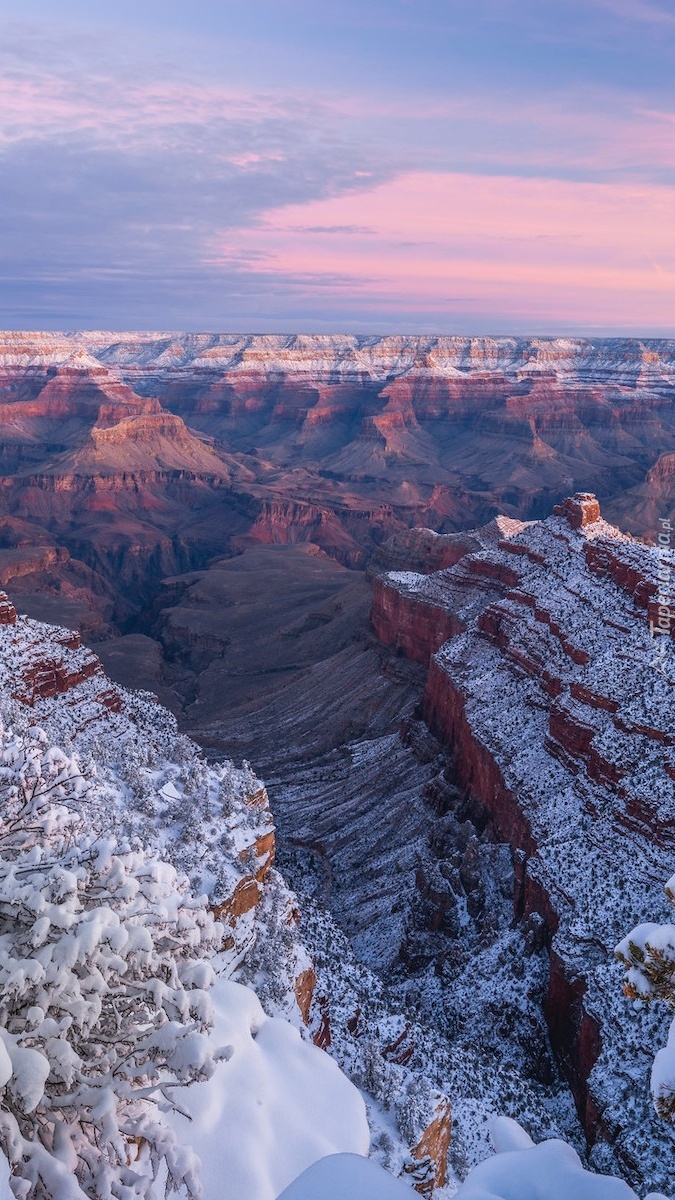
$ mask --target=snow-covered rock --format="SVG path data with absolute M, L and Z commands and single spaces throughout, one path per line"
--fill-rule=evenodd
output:
M 667 520 L 659 546 L 642 544 L 602 520 L 595 496 L 580 492 L 560 505 L 548 519 L 504 528 L 498 540 L 483 544 L 479 529 L 456 564 L 431 575 L 395 572 L 376 581 L 373 616 L 380 637 L 413 657 L 431 658 L 423 711 L 432 732 L 452 751 L 456 779 L 500 841 L 511 844 L 515 875 L 514 915 L 537 921 L 550 966 L 544 1007 L 553 1048 L 572 1087 L 596 1163 L 627 1170 L 646 1187 L 667 1187 L 673 1151 L 673 1129 L 658 1121 L 652 1109 L 646 1064 L 636 1085 L 641 1052 L 634 1043 L 665 1041 L 665 1021 L 657 1006 L 637 1015 L 625 1000 L 612 948 L 637 921 L 667 919 L 662 883 L 672 872 L 672 831 L 675 812 L 675 759 L 672 753 L 675 608 L 671 600 L 675 563 Z M 630 981 L 636 997 L 645 992 L 635 963 Z M 673 941 L 673 932 L 664 927 L 657 948 L 661 954 Z M 420 627 L 419 655 L 409 645 Z M 448 639 L 437 649 L 436 636 Z
M 294 899 L 272 867 L 275 836 L 264 787 L 247 766 L 207 765 L 194 744 L 178 735 L 174 719 L 149 695 L 111 687 L 94 655 L 80 647 L 78 635 L 18 616 L 9 601 L 0 596 L 0 1093 L 0 1144 L 11 1164 L 14 1196 L 72 1200 L 102 1195 L 160 1198 L 166 1186 L 190 1197 L 228 1181 L 229 1197 L 253 1194 L 272 1200 L 286 1183 L 313 1160 L 335 1150 L 368 1151 L 369 1134 L 362 1097 L 330 1059 L 297 1033 L 308 999 L 297 978 L 309 979 L 309 960 L 294 931 Z M 268 1019 L 254 993 L 228 979 L 243 966 L 254 972 L 278 1016 Z M 177 1105 L 192 1117 L 170 1117 Z
M 411 1192 L 399 1181 L 394 1179 L 372 1162 L 356 1155 L 340 1153 L 323 1158 L 304 1172 L 280 1195 L 279 1200 L 410 1200 Z
M 623 1180 L 589 1172 L 583 1166 L 575 1149 L 557 1139 L 550 1139 L 535 1145 L 526 1133 L 516 1123 L 505 1118 L 498 1118 L 493 1125 L 493 1138 L 498 1154 L 474 1168 L 458 1192 L 455 1200 L 638 1200 L 636 1193 Z M 668 1200 L 653 1192 L 646 1200 Z

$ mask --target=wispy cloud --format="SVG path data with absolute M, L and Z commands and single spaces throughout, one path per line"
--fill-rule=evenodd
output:
M 591 0 L 592 4 L 610 13 L 614 16 L 628 21 L 658 26 L 665 26 L 675 28 L 675 13 L 647 0 Z

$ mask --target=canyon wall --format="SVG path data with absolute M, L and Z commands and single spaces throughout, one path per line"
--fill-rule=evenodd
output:
M 500 511 L 515 519 L 540 517 L 571 488 L 591 481 L 611 510 L 632 530 L 655 533 L 658 516 L 675 515 L 675 342 L 669 340 L 322 336 L 243 336 L 208 334 L 0 333 L 0 525 L 0 572 L 42 617 L 54 591 L 61 591 L 78 626 L 102 635 L 134 618 L 165 575 L 201 567 L 214 555 L 237 553 L 251 545 L 311 542 L 347 567 L 363 568 L 382 542 L 416 525 L 431 525 L 445 536 L 484 523 Z M 14 549 L 37 545 L 69 553 L 70 559 L 12 577 Z M 457 547 L 446 541 L 434 546 L 436 568 L 452 565 Z
M 385 639 L 421 662 L 445 627 L 448 640 L 431 656 L 423 710 L 430 728 L 453 752 L 455 782 L 489 818 L 495 839 L 511 844 L 516 872 L 515 917 L 542 920 L 549 954 L 549 985 L 544 1007 L 553 1049 L 570 1082 L 590 1144 L 611 1143 L 629 1179 L 668 1186 L 663 1164 L 673 1133 L 651 1112 L 647 1072 L 635 1083 L 634 1022 L 650 1023 L 651 1036 L 662 1022 L 657 1014 L 637 1018 L 621 992 L 621 972 L 613 962 L 613 947 L 626 929 L 665 910 L 663 885 L 672 872 L 675 849 L 674 716 L 675 653 L 670 618 L 655 629 L 655 619 L 670 607 L 665 585 L 675 567 L 675 556 L 664 538 L 659 549 L 636 542 L 604 522 L 594 495 L 581 492 L 561 503 L 549 519 L 503 530 L 501 538 L 488 540 L 480 529 L 473 534 L 485 547 L 462 556 L 454 566 L 431 575 L 393 572 L 376 583 L 372 620 Z M 433 595 L 434 627 L 430 636 L 429 598 Z M 625 1112 L 625 1095 L 631 1094 L 631 1115 Z
M 135 838 L 187 872 L 194 894 L 207 895 L 212 911 L 223 927 L 217 971 L 256 983 L 268 1012 L 302 1027 L 305 1037 L 329 1052 L 362 1086 L 382 1089 L 375 1098 L 393 1110 L 385 1119 L 390 1142 L 393 1131 L 398 1158 L 391 1168 L 405 1174 L 415 1192 L 429 1197 L 445 1183 L 452 1121 L 450 1101 L 429 1083 L 419 1062 L 412 1065 L 397 1036 L 401 1018 L 382 1005 L 353 1035 L 349 1026 L 357 1007 L 350 968 L 333 961 L 334 987 L 318 986 L 318 975 L 299 930 L 301 915 L 296 898 L 275 869 L 276 833 L 266 788 L 246 764 L 239 770 L 226 760 L 208 766 L 195 744 L 178 734 L 174 720 L 151 693 L 130 692 L 108 680 L 99 657 L 83 644 L 78 632 L 21 616 L 5 592 L 0 592 L 0 702 L 4 730 L 11 744 L 11 729 L 32 731 L 37 747 L 61 746 L 77 756 L 71 763 L 82 785 L 69 800 L 92 829 L 119 839 Z M 393 1101 L 398 1091 L 421 1098 L 405 1121 L 398 1121 Z M 369 1051 L 376 1065 L 370 1078 L 363 1067 Z M 17 751 L 4 749 L 6 773 Z M 373 1138 L 379 1133 L 378 1116 L 373 1123 Z M 44 769 L 37 754 L 31 766 Z

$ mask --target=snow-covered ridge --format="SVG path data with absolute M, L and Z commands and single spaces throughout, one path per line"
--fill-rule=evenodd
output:
M 366 1153 L 369 1137 L 363 1100 L 327 1055 L 302 1041 L 297 981 L 312 969 L 298 938 L 289 937 L 266 961 L 280 1019 L 268 1020 L 252 991 L 228 981 L 239 964 L 263 962 L 258 943 L 275 934 L 258 912 L 263 891 L 271 895 L 280 920 L 292 923 L 295 900 L 273 870 L 274 832 L 264 787 L 249 768 L 206 764 L 193 743 L 177 734 L 174 718 L 149 694 L 128 692 L 109 684 L 97 659 L 72 632 L 19 617 L 4 593 L 0 598 L 0 1083 L 5 1115 L 0 1121 L 0 1146 L 11 1165 L 12 1195 L 71 1200 L 98 1195 L 163 1197 L 165 1184 L 182 1196 L 205 1194 L 215 1200 L 235 1200 L 255 1187 L 261 1200 L 271 1200 L 312 1159 L 337 1148 Z M 233 1130 L 227 1113 L 248 1106 L 248 1130 Z M 215 1112 L 223 1117 L 215 1151 L 209 1152 Z M 247 1077 L 263 1092 L 260 1100 L 244 1091 Z M 237 1163 L 218 1185 L 224 1162 Z
M 23 366 L 28 369 L 66 364 L 75 371 L 103 365 L 124 374 L 139 368 L 161 374 L 187 370 L 266 374 L 274 378 L 297 374 L 335 380 L 352 376 L 380 380 L 409 373 L 460 379 L 471 373 L 525 378 L 535 376 L 602 382 L 611 375 L 617 383 L 648 386 L 675 381 L 675 341 L 666 339 L 501 338 L 406 335 L 363 337 L 356 335 L 262 335 L 86 332 L 50 333 L 0 333 L 0 369 Z
M 231 764 L 207 765 L 194 744 L 177 733 L 174 718 L 148 693 L 130 693 L 109 682 L 97 657 L 81 645 L 77 633 L 19 616 L 4 594 L 0 596 L 0 682 L 0 695 L 6 722 L 20 727 L 39 726 L 50 741 L 91 764 L 97 778 L 96 801 L 90 815 L 92 826 L 149 841 L 188 876 L 195 892 L 204 894 L 224 912 L 229 904 L 233 917 L 242 917 L 256 905 L 265 872 L 274 860 L 273 826 L 264 787 L 248 768 L 238 770 Z
M 516 855 L 517 911 L 534 912 L 546 930 L 551 968 L 547 1005 L 550 1036 L 575 1092 L 580 1113 L 599 1162 L 611 1151 L 631 1181 L 668 1190 L 674 1144 L 672 1127 L 656 1119 L 650 1098 L 648 1062 L 640 1073 L 632 1049 L 638 1036 L 657 1046 L 666 1042 L 666 1019 L 657 1007 L 637 1017 L 623 996 L 613 946 L 640 920 L 668 918 L 663 888 L 673 871 L 675 802 L 674 722 L 675 612 L 671 599 L 674 562 L 667 529 L 660 547 L 637 543 L 602 520 L 594 498 L 583 494 L 569 499 L 551 518 L 508 531 L 494 547 L 466 553 L 456 565 L 429 576 L 398 572 L 376 581 L 373 616 L 379 636 L 411 654 L 416 628 L 431 662 L 425 697 L 426 720 L 453 750 L 459 782 L 486 809 L 499 839 L 509 841 Z

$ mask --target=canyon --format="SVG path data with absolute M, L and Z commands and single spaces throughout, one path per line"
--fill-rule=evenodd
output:
M 16 875 L 33 879 L 45 858 L 57 877 L 48 890 L 54 908 L 36 900 L 39 925 L 28 903 L 27 964 L 4 989 L 3 1045 L 16 1032 L 24 1038 L 16 1085 L 36 1088 L 22 1064 L 45 1049 L 57 1065 L 43 1071 L 60 1086 L 59 1066 L 68 1052 L 67 1036 L 78 1019 L 48 1020 L 30 998 L 52 1002 L 42 959 L 70 971 L 82 949 L 66 906 L 73 888 L 84 926 L 83 946 L 96 947 L 100 912 L 115 932 L 100 934 L 101 945 L 114 944 L 114 957 L 130 946 L 147 967 L 151 934 L 121 932 L 120 895 L 104 894 L 101 879 L 108 871 L 123 900 L 138 897 L 142 918 L 156 895 L 152 880 L 167 889 L 168 909 L 156 915 L 157 944 L 172 946 L 171 915 L 178 907 L 184 931 L 188 918 L 180 903 L 201 911 L 211 931 L 212 966 L 187 964 L 184 953 L 165 984 L 160 967 L 149 982 L 156 996 L 174 998 L 180 970 L 194 970 L 222 998 L 216 1012 L 232 1021 L 239 1002 L 254 1006 L 251 1021 L 235 1034 L 237 1044 L 215 1052 L 219 1062 L 248 1049 L 269 1016 L 277 1020 L 276 1033 L 290 1049 L 277 1081 L 273 1067 L 267 1091 L 260 1085 L 261 1050 L 202 1101 L 186 1088 L 177 1111 L 187 1121 L 179 1129 L 185 1145 L 199 1150 L 204 1175 L 213 1193 L 213 1108 L 246 1109 L 246 1138 L 230 1114 L 219 1129 L 226 1174 L 216 1183 L 231 1200 L 239 1200 L 241 1186 L 271 1200 L 298 1169 L 334 1148 L 367 1152 L 370 1137 L 386 1139 L 386 1165 L 420 1195 L 444 1194 L 451 1124 L 449 1102 L 425 1075 L 423 1060 L 411 1061 L 413 1040 L 423 1035 L 378 996 L 377 983 L 345 956 L 332 962 L 334 988 L 322 988 L 320 960 L 312 961 L 301 935 L 299 902 L 275 867 L 276 833 L 266 788 L 247 765 L 207 764 L 194 742 L 179 734 L 174 717 L 149 693 L 127 691 L 106 677 L 101 663 L 75 632 L 21 616 L 5 593 L 0 593 L 0 752 L 3 794 L 3 845 L 5 944 L 18 956 L 22 903 L 7 899 Z M 283 1136 L 271 1152 L 274 1183 L 260 1177 L 260 1147 L 267 1145 L 271 1117 L 260 1106 L 297 1102 L 287 1078 L 297 1071 L 306 1109 L 290 1122 L 289 1165 L 283 1166 Z M 141 1088 L 133 1112 L 137 1125 L 125 1124 L 121 1145 L 103 1159 L 121 1170 L 128 1188 L 131 1164 L 141 1159 L 147 1140 L 146 1090 Z M 209 1003 L 158 1020 L 164 1039 L 184 1021 L 189 1039 L 214 1018 Z M 29 1169 L 31 1130 L 22 1156 L 17 1126 L 13 1138 L 3 1134 L 0 1165 L 20 1179 Z M 83 886 L 73 871 L 93 861 L 99 890 L 82 902 Z M 108 1000 L 103 975 L 81 974 L 103 1011 Z M 8 1031 L 8 998 L 21 987 L 25 996 Z M 336 1057 L 366 1094 L 360 1095 L 325 1058 Z M 75 982 L 67 994 L 52 1001 L 55 1014 L 69 1013 Z M 123 864 L 134 853 L 141 884 L 125 879 Z M 339 1089 L 346 1103 L 331 1112 L 324 1086 Z M 338 934 L 326 913 L 318 923 L 329 942 Z M 59 945 L 43 952 L 45 930 L 53 925 Z M 145 1028 L 154 1015 L 151 1008 L 133 1008 Z M 48 842 L 66 821 L 65 847 Z M 13 836 L 27 855 L 27 866 L 8 845 Z M 213 1073 L 199 1070 L 189 1083 L 209 1083 Z M 111 1120 L 118 1097 L 107 1094 L 106 1120 Z M 165 1152 L 172 1151 L 166 1127 L 159 1134 Z M 279 1133 L 286 1119 L 275 1113 L 271 1127 Z M 61 1148 L 56 1138 L 47 1151 L 58 1161 Z M 82 1158 L 91 1161 L 99 1146 L 83 1148 Z M 119 987 L 110 1002 L 115 1012 L 122 1006 Z M 83 1126 L 95 1122 L 84 1101 Z M 177 1119 L 170 1103 L 161 1108 L 174 1124 Z M 69 1169 L 84 1170 L 72 1152 Z M 127 1163 L 125 1145 L 137 1147 Z M 17 1108 L 20 1121 L 33 1109 Z M 44 1162 L 43 1176 L 58 1169 Z M 203 1125 L 190 1119 L 208 1113 Z M 368 1038 L 356 1027 L 366 1022 Z
M 364 567 L 376 545 L 397 530 L 420 524 L 444 533 L 478 526 L 498 513 L 524 520 L 543 515 L 564 495 L 591 482 L 609 516 L 638 533 L 654 534 L 658 517 L 673 513 L 675 341 L 426 337 L 262 336 L 92 333 L 0 335 L 0 441 L 3 476 L 0 506 L 0 577 L 17 582 L 28 603 L 45 607 L 56 588 L 79 624 L 103 636 L 141 613 L 159 580 L 255 545 L 311 542 L 344 566 Z
M 658 1011 L 636 1017 L 623 997 L 611 946 L 636 920 L 663 912 L 662 884 L 672 874 L 669 685 L 648 661 L 659 579 L 653 552 L 643 545 L 675 514 L 675 341 L 84 333 L 0 335 L 0 578 L 21 613 L 81 632 L 104 704 L 114 719 L 119 688 L 144 688 L 158 696 L 213 760 L 248 760 L 265 780 L 275 821 L 275 861 L 300 895 L 299 931 L 314 966 L 299 982 L 296 1000 L 315 1037 L 369 1089 L 404 1062 L 453 1102 L 448 1164 L 460 1177 L 487 1153 L 489 1114 L 507 1111 L 529 1128 L 568 1139 L 599 1169 L 618 1171 L 636 1185 L 662 1186 L 672 1138 L 651 1111 L 647 1085 L 648 1048 L 664 1034 Z M 26 696 L 63 695 L 65 669 L 56 652 L 24 686 Z M 231 902 L 235 918 L 265 890 L 254 869 Z M 384 1125 L 377 1127 L 375 1157 L 402 1170 Z M 589 496 L 564 500 L 589 486 L 619 530 L 602 520 Z M 408 1163 L 419 1191 L 433 1187 L 427 1168 Z
M 660 517 L 675 516 L 675 341 L 626 339 L 313 336 L 85 332 L 57 334 L 0 333 L 0 586 L 8 587 L 29 616 L 79 628 L 129 684 L 152 686 L 176 713 L 197 706 L 187 725 L 196 729 L 204 707 L 221 694 L 203 674 L 204 659 L 227 658 L 232 612 L 205 601 L 238 575 L 263 596 L 267 572 L 288 575 L 284 593 L 290 602 L 300 561 L 289 547 L 311 547 L 313 587 L 323 573 L 326 597 L 306 619 L 321 623 L 331 611 L 340 566 L 349 592 L 356 572 L 377 566 L 378 546 L 413 526 L 427 526 L 446 537 L 484 524 L 497 515 L 520 520 L 544 516 L 565 494 L 592 485 L 609 519 L 639 535 L 655 537 Z M 249 697 L 263 684 L 258 669 L 249 676 Z
M 673 513 L 675 342 L 624 340 L 172 334 L 6 333 L 0 334 L 0 580 L 25 596 L 26 609 L 48 619 L 50 597 L 59 592 L 58 609 L 92 636 L 107 637 L 141 618 L 162 580 L 258 545 L 311 543 L 350 569 L 366 567 L 375 547 L 397 530 L 423 525 L 445 534 L 478 526 L 499 513 L 521 519 L 542 516 L 564 495 L 591 482 L 609 516 L 640 534 L 654 534 L 658 518 Z

